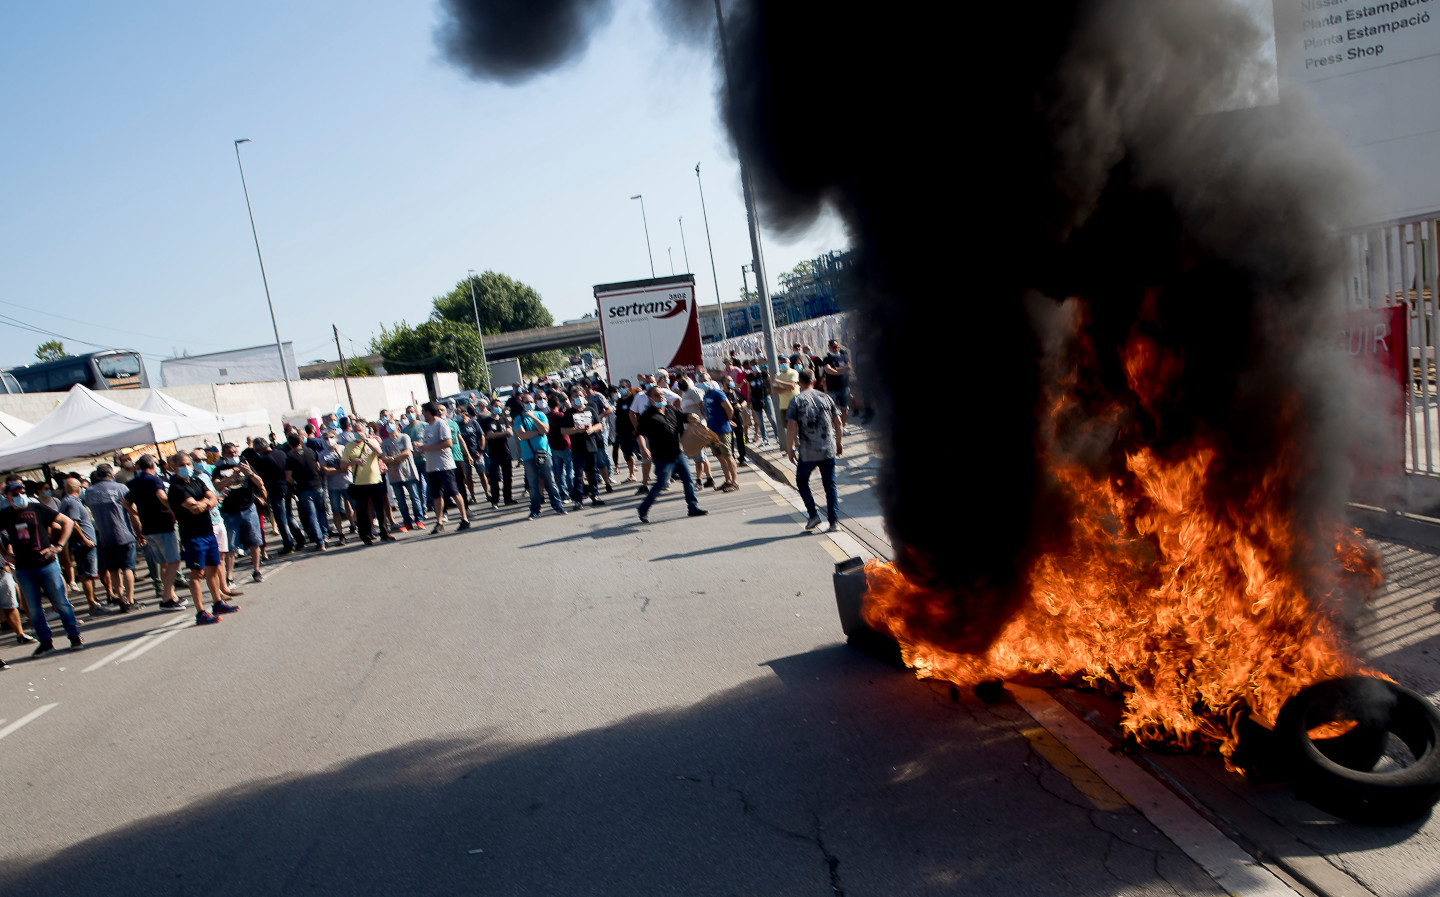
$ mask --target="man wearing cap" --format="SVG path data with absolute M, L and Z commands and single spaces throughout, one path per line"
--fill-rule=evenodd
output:
M 53 638 L 42 602 L 42 592 L 59 614 L 72 649 L 82 648 L 84 643 L 79 631 L 73 608 L 68 599 L 57 558 L 61 548 L 71 537 L 75 525 L 69 518 L 28 496 L 24 482 L 17 475 L 11 475 L 4 485 L 5 507 L 0 508 L 0 531 L 6 536 L 0 547 L 4 557 L 7 572 L 12 572 L 29 609 L 32 624 L 39 642 L 33 655 L 39 656 L 54 649 Z

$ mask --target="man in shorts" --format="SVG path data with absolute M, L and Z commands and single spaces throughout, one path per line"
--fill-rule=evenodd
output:
M 144 549 L 147 557 L 160 568 L 162 597 L 158 607 L 167 610 L 178 610 L 186 607 L 185 602 L 178 600 L 174 588 L 175 579 L 181 563 L 180 543 L 175 531 L 175 518 L 170 509 L 165 485 L 157 475 L 156 460 L 152 455 L 145 454 L 136 460 L 136 474 L 129 484 L 126 502 L 128 509 L 137 515 L 141 523 L 141 531 L 136 543 Z
M 235 556 L 242 551 L 248 551 L 251 561 L 253 582 L 263 582 L 263 575 L 260 568 L 262 540 L 261 522 L 256 509 L 256 500 L 265 496 L 263 479 L 241 456 L 236 443 L 226 443 L 222 448 L 222 456 L 213 474 L 216 491 L 221 500 L 219 509 L 227 537 L 229 551 L 225 555 L 227 579 L 233 579 Z
M 123 611 L 133 610 L 137 605 L 134 599 L 134 589 L 137 543 L 136 535 L 143 528 L 133 509 L 126 504 L 127 487 L 115 482 L 113 468 L 110 464 L 102 463 L 94 471 L 90 487 L 85 490 L 83 501 L 90 513 L 95 527 L 99 568 L 103 585 L 110 599 L 119 603 Z
M 460 514 L 459 529 L 463 531 L 470 528 L 465 502 L 461 500 L 456 479 L 456 461 L 453 450 L 456 439 L 444 415 L 443 407 L 434 402 L 426 402 L 420 407 L 426 424 L 422 443 L 416 447 L 424 454 L 426 483 L 436 517 L 436 522 L 432 534 L 442 533 L 444 529 L 446 497 L 453 500 Z
M 189 587 L 196 610 L 196 625 L 206 625 L 219 622 L 220 616 L 238 611 L 240 607 L 225 601 L 220 576 L 220 553 L 209 511 L 219 504 L 217 495 L 196 476 L 190 456 L 182 453 L 172 457 L 173 476 L 167 494 L 169 506 L 173 508 L 179 529 L 184 560 L 189 573 Z M 211 612 L 204 611 L 201 584 L 202 577 L 209 589 L 212 600 Z
M 57 510 L 75 523 L 74 532 L 68 547 L 74 564 L 74 575 L 81 586 L 89 606 L 88 611 L 90 617 L 103 616 L 112 612 L 111 608 L 97 601 L 95 584 L 99 577 L 98 556 L 96 533 L 91 514 L 79 498 L 83 489 L 82 480 L 68 476 L 63 482 L 64 496 L 60 499 Z

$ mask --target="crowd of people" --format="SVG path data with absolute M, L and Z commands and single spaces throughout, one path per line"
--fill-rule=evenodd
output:
M 85 646 L 69 592 L 82 593 L 91 617 L 136 610 L 135 579 L 143 562 L 162 610 L 194 609 L 196 625 L 211 625 L 240 610 L 237 576 L 248 560 L 251 582 L 263 582 L 265 559 L 305 550 L 320 553 L 356 537 L 363 545 L 396 541 L 396 532 L 443 532 L 453 510 L 458 530 L 470 529 L 472 509 L 516 506 L 516 461 L 532 521 L 547 502 L 557 516 L 607 504 L 601 497 L 636 482 L 638 522 L 649 524 L 649 512 L 674 478 L 682 483 L 688 516 L 700 517 L 699 490 L 738 491 L 738 468 L 746 465 L 746 444 L 780 441 L 794 463 L 811 530 L 823 523 L 808 483 L 813 470 L 821 472 L 831 532 L 837 525 L 834 460 L 843 450 L 845 423 L 857 400 L 850 388 L 850 355 L 834 340 L 823 359 L 797 344 L 772 378 L 764 361 L 731 357 L 723 371 L 674 376 L 662 369 L 609 385 L 598 376 L 511 384 L 510 394 L 476 402 L 432 402 L 379 412 L 373 420 L 335 414 L 250 441 L 176 452 L 165 458 L 141 453 L 37 483 L 9 475 L 0 507 L 0 615 L 20 644 L 36 644 L 36 656 L 55 650 L 44 602 L 56 610 L 72 650 Z M 20 614 L 22 598 L 34 635 L 26 632 Z M 176 589 L 181 565 L 186 569 L 183 594 Z

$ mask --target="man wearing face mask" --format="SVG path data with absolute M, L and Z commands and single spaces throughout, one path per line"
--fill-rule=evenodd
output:
M 419 452 L 418 448 L 424 441 L 425 424 L 415 406 L 407 406 L 405 418 L 406 423 L 402 428 L 403 433 L 410 438 L 417 475 L 416 486 L 422 508 L 429 505 L 429 497 L 427 487 L 427 471 L 425 454 Z
M 498 400 L 492 400 L 487 415 L 482 416 L 479 421 L 485 443 L 485 456 L 487 467 L 487 478 L 489 485 L 489 499 L 492 509 L 498 509 L 503 485 L 503 500 L 506 505 L 516 504 L 512 494 L 512 469 L 508 442 L 514 433 L 505 417 L 503 407 Z
M 785 419 L 789 403 L 799 393 L 799 354 L 787 358 L 782 356 L 779 362 L 779 371 L 773 379 L 772 386 L 779 410 L 780 418 Z M 785 436 L 777 436 L 781 444 L 782 449 L 787 448 Z
M 75 526 L 68 517 L 29 498 L 24 482 L 13 474 L 4 485 L 6 505 L 0 509 L 0 531 L 6 536 L 0 546 L 8 570 L 12 571 L 29 608 L 32 625 L 39 643 L 33 655 L 39 656 L 53 650 L 53 635 L 46 619 L 42 598 L 46 596 L 59 615 L 72 649 L 82 648 L 83 643 L 73 609 L 67 597 L 58 561 L 59 548 L 71 538 Z
M 640 523 L 648 523 L 648 512 L 673 475 L 682 481 L 689 517 L 703 516 L 709 512 L 699 508 L 691 475 L 680 447 L 682 421 L 666 391 L 657 385 L 649 391 L 647 408 L 637 427 L 639 448 L 642 459 L 653 464 L 656 478 L 638 509 Z
M 587 477 L 592 506 L 602 506 L 606 503 L 598 498 L 598 469 L 596 460 L 597 444 L 603 453 L 603 438 L 599 435 L 603 427 L 579 387 L 572 387 L 569 404 L 560 418 L 560 428 L 570 441 L 573 470 L 572 488 L 570 495 L 576 511 L 581 508 Z
M 615 422 L 615 438 L 612 453 L 612 460 L 617 466 L 622 452 L 628 471 L 627 478 L 622 481 L 622 485 L 634 482 L 635 476 L 635 420 L 631 413 L 632 403 L 636 396 L 636 392 L 628 379 L 622 379 L 617 390 L 612 394 Z
M 639 422 L 650 406 L 652 392 L 658 388 L 670 404 L 678 404 L 679 395 L 669 389 L 669 374 L 663 367 L 656 371 L 653 384 L 650 388 L 636 395 L 631 404 L 630 412 L 638 443 Z M 649 459 L 649 453 L 641 452 L 642 481 L 635 494 L 644 494 L 648 492 L 651 472 L 651 463 Z
M 156 461 L 150 454 L 143 454 L 136 461 L 137 474 L 128 487 L 126 505 L 137 514 L 142 526 L 137 542 L 151 562 L 159 566 L 161 600 L 158 605 L 163 610 L 178 610 L 185 608 L 185 603 L 179 600 L 174 590 L 174 580 L 181 564 L 180 544 L 175 532 L 175 518 L 169 507 L 165 485 L 156 474 Z
M 222 445 L 222 456 L 213 474 L 217 495 L 221 497 L 220 509 L 222 522 L 226 530 L 229 551 L 224 557 L 227 579 L 233 579 L 235 558 L 239 552 L 247 551 L 251 560 L 253 582 L 264 581 L 260 566 L 260 556 L 262 545 L 261 524 L 256 509 L 256 500 L 265 496 L 263 480 L 240 455 L 238 448 L 233 442 Z
M 401 532 L 411 529 L 420 530 L 424 529 L 423 506 L 420 502 L 417 485 L 418 475 L 414 460 L 413 443 L 392 421 L 385 429 L 386 437 L 381 442 L 382 459 L 386 466 L 391 488 L 402 515 Z
M 436 522 L 431 534 L 444 532 L 445 512 L 445 499 L 450 498 L 457 507 L 460 517 L 459 530 L 467 530 L 470 526 L 465 502 L 461 500 L 456 477 L 457 465 L 454 450 L 457 437 L 444 416 L 444 407 L 434 402 L 426 402 L 420 407 L 426 423 L 422 444 L 416 447 L 425 454 L 426 464 L 427 490 L 431 497 Z
M 192 459 L 186 454 L 178 454 L 169 459 L 173 473 L 167 497 L 178 524 L 184 561 L 189 572 L 189 587 L 196 610 L 196 626 L 218 623 L 220 615 L 238 612 L 239 606 L 225 602 L 220 579 L 220 553 L 211 522 L 210 510 L 218 505 L 218 496 L 195 475 Z M 203 609 L 202 579 L 209 590 L 212 601 L 210 613 Z
M 515 434 L 520 443 L 521 460 L 530 486 L 530 520 L 539 519 L 542 499 L 542 489 L 547 494 L 556 513 L 562 515 L 567 513 L 561 500 L 555 481 L 548 437 L 549 425 L 545 416 L 537 410 L 531 395 L 527 392 L 521 394 L 521 415 L 512 422 Z

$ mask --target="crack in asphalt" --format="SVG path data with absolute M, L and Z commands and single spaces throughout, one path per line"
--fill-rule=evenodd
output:
M 812 808 L 806 807 L 813 821 L 814 831 L 809 834 L 792 830 L 764 818 L 758 813 L 743 789 L 719 785 L 713 772 L 707 774 L 710 787 L 717 790 L 727 790 L 735 794 L 740 803 L 743 815 L 778 834 L 814 845 L 820 852 L 826 866 L 831 893 L 842 897 L 846 893 L 840 883 L 839 868 L 841 859 L 830 851 L 823 838 L 823 827 L 818 812 Z M 675 779 L 696 782 L 700 780 L 687 776 L 676 776 Z

